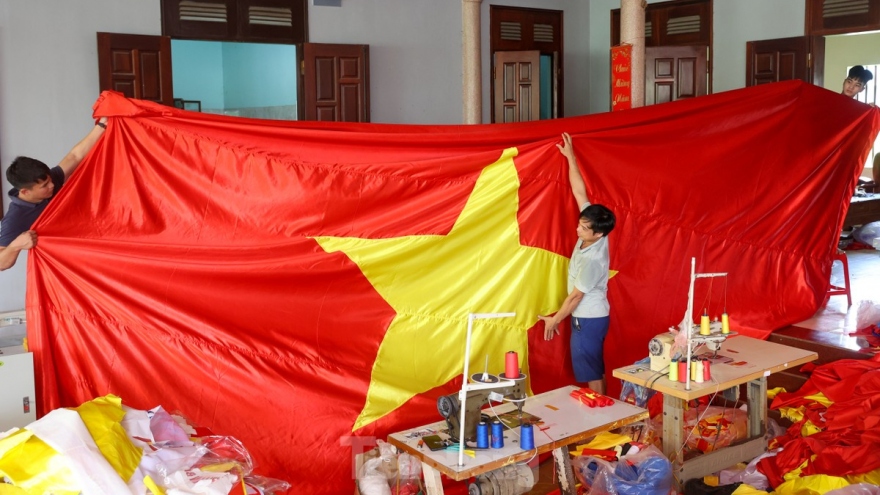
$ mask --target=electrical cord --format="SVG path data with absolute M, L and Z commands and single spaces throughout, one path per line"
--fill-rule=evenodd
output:
M 660 377 L 669 375 L 667 371 L 659 370 L 654 372 L 654 374 L 649 377 L 646 381 L 646 388 L 654 390 L 653 389 L 656 382 Z
M 695 427 L 689 430 L 688 434 L 682 444 L 677 451 L 676 456 L 681 456 L 686 446 L 689 439 L 693 433 L 693 431 L 697 429 L 695 425 Z M 716 388 L 709 401 L 711 404 L 720 391 L 720 383 L 712 376 L 711 381 L 716 384 Z M 705 416 L 709 410 L 708 405 L 696 420 L 697 425 Z
M 486 401 L 496 420 L 498 420 L 506 429 L 512 433 L 517 436 L 518 441 L 521 440 L 521 436 L 519 434 L 515 429 L 511 428 L 500 419 L 500 415 L 495 411 L 491 400 L 487 399 Z M 535 445 L 533 454 L 528 460 L 520 462 L 519 464 L 528 464 L 536 457 L 538 453 L 538 449 L 537 445 Z M 523 402 L 527 399 L 502 399 L 502 402 L 506 401 L 511 402 Z

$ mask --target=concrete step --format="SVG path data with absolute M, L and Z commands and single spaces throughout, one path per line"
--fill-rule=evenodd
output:
M 771 333 L 768 341 L 816 352 L 819 358 L 812 363 L 818 366 L 842 359 L 869 359 L 871 354 L 860 351 L 855 338 L 837 332 L 821 331 L 791 326 Z M 768 377 L 768 388 L 783 387 L 789 392 L 793 392 L 799 389 L 806 381 L 809 375 L 801 372 L 797 369 L 791 369 L 773 374 Z

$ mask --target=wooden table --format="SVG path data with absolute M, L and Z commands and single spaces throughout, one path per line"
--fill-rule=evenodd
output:
M 880 220 L 880 194 L 875 193 L 862 197 L 852 197 L 843 225 L 847 226 L 862 225 Z
M 711 368 L 712 381 L 703 383 L 691 382 L 689 391 L 684 383 L 670 381 L 665 373 L 658 378 L 659 373 L 637 366 L 627 366 L 613 371 L 614 377 L 664 393 L 663 415 L 663 451 L 674 462 L 673 469 L 677 485 L 681 486 L 689 479 L 703 476 L 731 466 L 739 462 L 751 460 L 766 451 L 767 395 L 766 379 L 770 374 L 807 363 L 817 359 L 817 353 L 805 350 L 743 336 L 734 336 L 724 341 L 718 355 L 731 358 L 733 362 L 726 364 L 713 364 Z M 748 382 L 747 394 L 749 427 L 749 438 L 742 442 L 684 461 L 681 452 L 685 441 L 684 432 L 684 415 L 686 402 L 732 388 Z M 707 351 L 698 351 L 698 356 Z
M 419 447 L 420 437 L 410 435 L 428 428 L 441 432 L 440 437 L 446 438 L 446 423 L 442 421 L 389 435 L 387 441 L 399 449 L 415 456 L 421 461 L 428 495 L 438 495 L 443 493 L 440 472 L 457 481 L 464 480 L 514 463 L 527 461 L 539 454 L 552 451 L 556 462 L 562 493 L 567 495 L 575 493 L 575 484 L 568 451 L 568 446 L 588 439 L 601 432 L 608 431 L 646 419 L 648 415 L 646 410 L 618 400 L 611 406 L 591 408 L 570 397 L 570 392 L 578 388 L 573 386 L 568 386 L 525 399 L 523 411 L 542 418 L 543 424 L 534 426 L 535 449 L 525 451 L 521 449 L 518 440 L 519 427 L 513 432 L 505 429 L 503 449 L 475 450 L 475 457 L 464 456 L 464 465 L 458 466 L 458 452 L 446 450 L 431 451 L 426 447 Z M 516 409 L 511 403 L 493 406 L 498 414 Z M 492 409 L 483 409 L 484 414 L 492 414 Z

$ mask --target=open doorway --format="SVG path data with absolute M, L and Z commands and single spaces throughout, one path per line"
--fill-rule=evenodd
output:
M 528 121 L 563 117 L 563 78 L 562 11 L 491 5 L 490 10 L 490 51 L 492 59 L 491 112 L 493 123 Z
M 349 45 L 304 43 L 296 48 L 288 44 L 258 45 L 271 52 L 290 50 L 280 57 L 250 56 L 248 43 L 229 43 L 229 49 L 219 48 L 227 43 L 214 41 L 201 41 L 218 45 L 199 45 L 200 49 L 218 50 L 209 57 L 194 55 L 192 60 L 182 64 L 178 60 L 178 69 L 187 70 L 191 64 L 199 66 L 193 83 L 179 83 L 189 87 L 176 91 L 172 80 L 175 72 L 170 37 L 98 32 L 98 48 L 99 90 L 115 90 L 130 98 L 137 98 L 191 109 L 265 118 L 287 118 L 276 113 L 281 112 L 294 115 L 309 120 L 357 122 L 370 122 L 369 83 L 369 45 Z M 223 52 L 235 51 L 235 58 L 243 58 L 243 65 L 225 63 Z M 294 99 L 275 100 L 279 94 L 287 95 L 290 87 L 297 88 Z M 210 68 L 200 66 L 209 58 L 222 60 Z M 275 76 L 280 71 L 294 76 L 284 80 Z M 239 84 L 251 87 L 249 92 L 242 91 Z M 236 95 L 240 92 L 245 94 L 240 98 Z
M 171 43 L 174 105 L 187 109 L 218 114 L 276 120 L 297 120 L 297 47 L 293 45 L 183 40 L 173 39 Z
M 880 76 L 880 53 L 876 49 L 880 44 L 880 33 L 876 32 L 825 36 L 825 52 L 824 87 L 835 92 L 841 92 L 843 82 L 852 66 L 861 65 L 868 69 L 874 77 L 856 97 L 861 102 L 876 105 L 880 104 L 880 89 L 877 84 Z M 873 157 L 880 152 L 880 135 L 874 143 L 863 170 L 861 176 L 868 180 L 873 179 Z

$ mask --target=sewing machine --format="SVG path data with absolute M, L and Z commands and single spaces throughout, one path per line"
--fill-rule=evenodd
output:
M 677 327 L 670 327 L 668 332 L 657 335 L 649 343 L 650 370 L 655 371 L 663 371 L 668 370 L 672 359 L 684 359 L 689 362 L 698 347 L 705 346 L 716 355 L 722 344 L 727 338 L 737 334 L 729 330 L 728 317 L 725 308 L 721 321 L 709 321 L 709 317 L 705 310 L 699 325 L 695 324 L 692 317 L 694 304 L 694 287 L 696 279 L 703 278 L 726 277 L 728 273 L 697 273 L 695 268 L 696 260 L 692 258 L 687 308 L 684 317 Z M 690 377 L 689 373 L 686 382 L 686 388 L 690 391 Z M 672 350 L 678 347 L 674 355 Z M 726 302 L 726 293 L 724 298 Z
M 680 349 L 673 355 L 672 350 L 674 346 L 676 328 L 672 327 L 670 332 L 659 334 L 650 341 L 648 346 L 650 361 L 650 370 L 655 371 L 667 371 L 672 358 L 681 359 L 687 351 L 686 348 Z M 691 354 L 695 354 L 696 347 L 703 345 L 715 354 L 721 349 L 721 345 L 729 336 L 736 335 L 736 332 L 723 333 L 721 322 L 710 322 L 710 335 L 700 335 L 699 326 L 694 324 L 690 341 Z
M 445 420 L 449 428 L 449 437 L 455 441 L 459 440 L 459 432 L 463 431 L 466 442 L 476 442 L 476 426 L 482 419 L 482 408 L 488 401 L 499 402 L 506 400 L 514 402 L 521 418 L 523 410 L 523 402 L 526 397 L 525 375 L 521 373 L 517 378 L 508 379 L 502 374 L 498 376 L 485 373 L 479 373 L 471 376 L 470 384 L 492 386 L 493 388 L 471 390 L 439 397 L 437 403 L 438 412 Z M 461 393 L 466 393 L 464 417 L 464 429 L 461 428 L 461 409 L 462 401 L 460 397 Z

